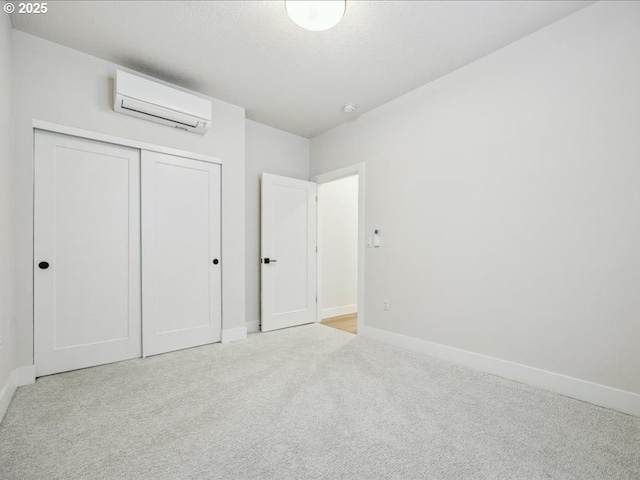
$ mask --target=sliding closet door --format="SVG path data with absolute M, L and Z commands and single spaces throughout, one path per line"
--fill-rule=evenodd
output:
M 142 230 L 143 352 L 145 356 L 221 341 L 221 272 L 222 264 L 220 256 L 220 165 L 164 154 L 142 151 Z
M 44 375 L 138 357 L 141 353 L 140 283 L 139 150 L 46 132 L 37 131 L 35 138 L 34 261 L 34 331 L 36 376 Z

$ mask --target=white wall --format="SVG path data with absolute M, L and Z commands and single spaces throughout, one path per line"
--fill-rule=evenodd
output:
M 117 65 L 15 30 L 13 34 L 14 83 L 13 87 L 14 113 L 15 226 L 16 302 L 19 365 L 31 365 L 33 361 L 32 265 L 33 203 L 33 136 L 32 121 L 36 119 L 179 149 L 186 151 L 217 156 L 223 159 L 222 173 L 223 329 L 241 328 L 245 326 L 245 287 L 244 283 L 245 237 L 245 172 L 244 168 L 245 144 L 245 109 L 213 99 L 213 124 L 210 132 L 203 136 L 185 132 L 112 112 L 112 83 Z
M 311 140 L 312 176 L 358 162 L 366 162 L 367 236 L 377 227 L 384 233 L 382 249 L 366 249 L 365 325 L 571 376 L 640 394 L 640 141 L 640 2 L 598 2 L 515 43 Z M 383 311 L 382 298 L 391 300 L 391 310 Z
M 353 176 L 318 185 L 318 258 L 320 278 L 319 300 L 321 318 L 325 318 L 357 312 L 358 199 L 358 176 Z
M 12 105 L 11 84 L 12 73 L 11 62 L 11 28 L 10 17 L 3 13 L 0 17 L 0 392 L 8 382 L 12 371 L 15 366 L 15 341 L 13 311 L 13 281 L 12 274 L 13 270 L 12 205 L 11 150 L 11 109 Z M 0 404 L 0 419 L 4 413 Z
M 245 267 L 246 285 L 246 312 L 247 324 L 251 330 L 256 331 L 260 316 L 260 292 L 259 288 L 260 276 L 260 175 L 264 172 L 306 180 L 309 180 L 309 158 L 310 140 L 254 121 L 246 120 L 246 219 L 246 263 Z

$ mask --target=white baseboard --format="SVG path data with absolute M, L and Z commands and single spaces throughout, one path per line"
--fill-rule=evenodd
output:
M 405 349 L 427 354 L 475 369 L 555 392 L 572 398 L 640 417 L 640 394 L 630 392 L 525 365 L 444 345 L 365 326 L 358 333 L 363 336 Z
M 35 365 L 31 365 L 29 366 L 16 368 L 14 371 L 15 377 L 15 381 L 16 387 L 32 384 L 35 382 Z
M 357 312 L 357 304 L 349 305 L 342 306 L 323 309 L 320 311 L 320 315 L 321 319 L 329 318 L 337 316 L 352 314 Z
M 260 330 L 260 320 L 248 320 L 246 323 L 247 332 L 249 333 L 253 333 L 261 331 Z
M 15 393 L 17 387 L 33 383 L 35 382 L 35 365 L 17 368 L 12 370 L 4 385 L 2 387 L 0 391 L 0 422 L 1 422 Z
M 247 338 L 247 327 L 239 327 L 237 328 L 222 330 L 221 335 L 221 343 L 225 344 L 236 341 L 243 340 Z
M 0 422 L 2 421 L 16 390 L 15 377 L 15 370 L 10 373 L 10 374 L 7 380 L 0 391 Z

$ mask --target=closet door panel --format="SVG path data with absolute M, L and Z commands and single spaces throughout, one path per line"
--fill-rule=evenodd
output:
M 34 273 L 35 363 L 38 376 L 139 357 L 141 353 L 140 276 L 139 150 L 79 138 L 39 131 L 36 135 L 35 176 Z
M 157 277 L 158 333 L 165 333 L 185 329 L 204 327 L 209 324 L 209 278 L 210 234 L 209 175 L 207 171 L 162 163 L 157 163 L 156 171 L 156 259 L 160 261 L 161 274 Z
M 143 352 L 145 356 L 219 341 L 221 334 L 221 290 L 220 235 L 220 165 L 153 152 L 143 151 L 142 156 L 142 174 L 143 312 Z

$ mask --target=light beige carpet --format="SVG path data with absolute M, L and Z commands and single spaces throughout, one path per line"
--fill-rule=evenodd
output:
M 251 336 L 247 341 L 224 345 L 214 345 L 42 378 L 35 385 L 19 388 L 0 427 L 0 480 L 144 479 L 156 480 L 173 479 L 517 479 L 640 480 L 640 419 L 615 412 L 428 357 L 397 349 L 318 324 Z

